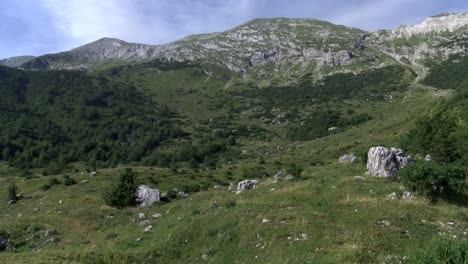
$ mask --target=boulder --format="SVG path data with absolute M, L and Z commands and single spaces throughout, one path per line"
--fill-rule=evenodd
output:
M 425 161 L 432 161 L 432 158 L 430 154 L 427 154 L 425 157 Z
M 401 149 L 392 148 L 390 149 L 380 146 L 376 147 L 369 148 L 367 166 L 368 174 L 372 176 L 381 177 L 395 177 L 398 170 L 406 166 L 412 162 L 412 158 L 404 153 Z
M 274 177 L 275 180 L 278 180 L 283 178 L 284 177 L 284 173 L 281 171 L 280 171 L 276 173 Z
M 339 163 L 352 163 L 356 162 L 359 158 L 357 154 L 356 153 L 352 153 L 350 154 L 346 154 L 342 155 L 339 159 Z
M 237 188 L 237 193 L 239 193 L 243 191 L 253 189 L 257 186 L 258 182 L 257 180 L 246 180 L 239 182 Z
M 136 194 L 137 202 L 141 208 L 146 208 L 150 206 L 155 202 L 161 201 L 160 200 L 160 191 L 157 189 L 153 189 L 145 185 L 140 185 L 137 189 Z

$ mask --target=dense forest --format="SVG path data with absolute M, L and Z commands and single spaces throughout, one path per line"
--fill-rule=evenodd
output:
M 184 135 L 177 122 L 175 113 L 140 93 L 133 87 L 124 83 L 109 80 L 104 77 L 70 71 L 28 72 L 2 67 L 0 67 L 0 94 L 2 98 L 0 105 L 0 158 L 14 166 L 23 168 L 46 167 L 53 171 L 62 168 L 65 164 L 76 161 L 86 161 L 91 166 L 100 161 L 113 165 L 138 160 L 152 152 L 159 146 L 170 140 Z

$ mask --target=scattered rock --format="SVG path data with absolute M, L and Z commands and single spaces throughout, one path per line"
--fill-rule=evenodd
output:
M 160 213 L 156 213 L 152 215 L 152 218 L 157 219 L 161 217 L 161 214 Z
M 262 223 L 268 223 L 271 221 L 268 219 L 264 218 L 262 221 Z
M 414 197 L 412 193 L 408 191 L 404 191 L 402 197 L 402 199 L 407 199 L 405 200 L 414 199 Z
M 16 216 L 19 218 L 23 215 L 21 213 Z
M 90 174 L 91 178 L 92 177 L 97 175 L 97 171 L 91 171 Z
M 138 242 L 142 240 L 143 239 L 140 237 L 135 240 Z
M 430 154 L 427 154 L 424 159 L 426 161 L 432 161 L 432 158 Z
M 284 179 L 287 180 L 292 180 L 294 177 L 291 175 L 286 176 Z
M 53 229 L 47 229 L 45 232 L 44 236 L 46 237 L 51 236 L 57 235 L 58 234 L 57 230 Z
M 83 180 L 79 181 L 79 184 L 83 184 L 88 182 L 88 180 Z
M 144 230 L 145 233 L 149 232 L 149 230 L 150 232 L 153 227 L 154 226 L 150 225 L 148 226 L 144 229 Z
M 342 155 L 339 159 L 339 163 L 353 163 L 357 161 L 358 161 L 359 158 L 357 154 L 356 153 L 352 153 L 350 154 L 346 154 Z
M 180 197 L 188 197 L 189 195 L 189 194 L 182 191 L 179 191 L 177 195 Z
M 208 255 L 206 254 L 202 254 L 201 258 L 204 260 L 207 260 L 208 259 Z
M 390 226 L 390 222 L 386 220 L 379 220 L 376 222 L 376 226 L 381 227 L 386 227 Z
M 64 202 L 61 200 L 59 200 L 59 204 L 62 204 Z
M 278 180 L 284 177 L 284 173 L 281 171 L 280 171 L 276 173 L 274 177 L 275 180 Z
M 149 224 L 149 220 L 144 220 L 140 222 L 139 225 L 141 226 L 148 225 Z
M 389 200 L 397 200 L 398 198 L 397 199 L 397 194 L 394 192 L 392 193 L 387 196 Z
M 355 179 L 360 180 L 364 180 L 366 179 L 362 176 L 354 176 Z
M 233 182 L 229 182 L 229 184 L 228 191 L 232 191 L 235 187 L 235 186 Z
M 155 202 L 161 201 L 160 200 L 160 191 L 157 189 L 153 189 L 145 185 L 140 185 L 137 189 L 136 193 L 137 201 L 139 204 L 141 208 L 146 208 L 150 206 Z
M 398 170 L 410 164 L 412 160 L 410 156 L 406 155 L 401 149 L 392 148 L 390 149 L 380 146 L 376 147 L 369 148 L 368 156 L 367 167 L 369 175 L 379 177 L 395 177 Z
M 334 126 L 329 128 L 328 127 L 328 131 L 334 131 L 338 129 L 338 127 Z
M 245 180 L 238 183 L 237 191 L 237 194 L 243 191 L 253 189 L 257 186 L 258 182 L 257 180 Z
M 139 219 L 146 219 L 146 217 L 145 213 L 139 213 Z
M 16 203 L 16 201 L 14 200 L 10 200 L 8 203 L 8 205 L 11 205 Z

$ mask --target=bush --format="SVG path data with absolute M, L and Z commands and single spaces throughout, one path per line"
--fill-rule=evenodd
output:
M 173 190 L 171 190 L 167 192 L 167 197 L 171 199 L 176 199 L 177 197 L 177 191 Z
M 137 180 L 136 176 L 132 170 L 127 167 L 122 173 L 121 171 L 118 181 L 114 182 L 110 187 L 110 188 L 105 191 L 103 195 L 104 202 L 108 205 L 113 207 L 122 208 L 128 206 L 134 206 L 136 203 L 136 197 L 135 193 L 137 188 Z
M 435 162 L 418 161 L 413 164 L 402 169 L 399 173 L 400 179 L 409 190 L 426 197 L 431 200 L 435 200 L 438 198 L 447 198 L 456 193 L 463 191 L 466 187 L 465 170 L 461 167 L 453 165 L 439 164 Z
M 17 201 L 17 193 L 18 189 L 16 185 L 12 180 L 8 185 L 7 188 L 7 197 L 9 201 Z
M 71 178 L 67 175 L 65 175 L 64 178 L 64 185 L 67 186 L 73 185 L 77 183 L 77 181 L 75 179 Z
M 301 175 L 303 171 L 302 167 L 301 167 L 295 163 L 291 163 L 293 164 L 290 164 L 286 171 L 288 175 L 289 174 L 290 174 L 296 178 L 299 178 Z

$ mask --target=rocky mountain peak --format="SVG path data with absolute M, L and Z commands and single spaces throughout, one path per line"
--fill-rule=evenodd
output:
M 467 25 L 468 25 L 468 11 L 463 13 L 445 13 L 430 17 L 426 18 L 423 22 L 415 25 L 404 25 L 400 26 L 393 30 L 392 29 L 392 34 L 398 37 L 410 37 L 414 35 L 421 35 L 434 33 L 449 32 L 453 32 Z

